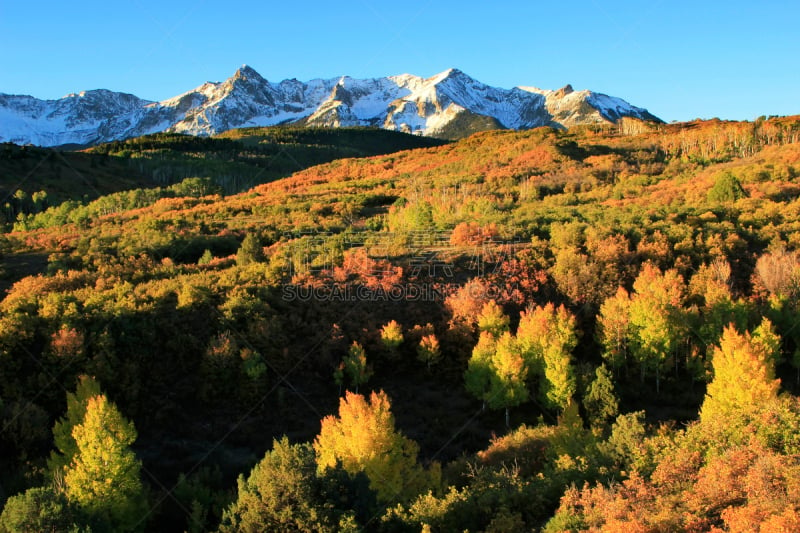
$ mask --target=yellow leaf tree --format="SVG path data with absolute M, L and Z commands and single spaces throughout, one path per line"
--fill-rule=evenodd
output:
M 576 381 L 572 367 L 572 350 L 576 347 L 578 338 L 575 317 L 561 304 L 557 309 L 551 302 L 544 306 L 536 306 L 521 315 L 517 336 L 518 345 L 529 367 L 543 377 L 540 392 L 541 399 L 549 406 L 556 409 L 564 409 L 576 391 Z
M 70 466 L 66 470 L 65 479 L 67 498 L 89 515 L 93 520 L 114 531 L 128 531 L 140 529 L 146 506 L 140 475 L 141 465 L 130 448 L 137 436 L 134 426 L 122 416 L 113 403 L 109 402 L 104 395 L 97 395 L 88 400 L 83 423 L 74 427 L 73 436 L 77 445 L 77 451 Z
M 510 427 L 509 408 L 523 403 L 529 399 L 529 393 L 526 382 L 528 374 L 528 368 L 525 360 L 520 352 L 515 338 L 507 331 L 497 341 L 491 361 L 491 370 L 489 385 L 489 390 L 486 398 L 491 409 L 505 409 L 505 418 L 506 426 Z
M 422 337 L 422 338 L 417 348 L 418 359 L 427 365 L 428 371 L 430 371 L 431 366 L 439 362 L 441 358 L 441 352 L 439 343 L 437 338 L 434 334 L 430 334 Z
M 78 383 L 75 393 L 67 392 L 67 410 L 65 416 L 56 421 L 53 430 L 54 442 L 58 452 L 52 452 L 48 462 L 50 473 L 55 477 L 60 477 L 63 473 L 63 469 L 70 464 L 77 451 L 77 445 L 72 434 L 74 428 L 84 420 L 89 399 L 101 393 L 100 384 L 93 378 L 82 374 L 78 379 Z
M 708 384 L 706 396 L 700 412 L 701 421 L 706 421 L 723 418 L 733 414 L 747 414 L 777 397 L 781 381 L 775 378 L 775 361 L 780 342 L 769 321 L 765 319 L 752 335 L 746 332 L 742 335 L 732 326 L 725 327 L 719 345 L 714 351 L 712 361 L 715 378 Z
M 418 445 L 397 431 L 388 396 L 383 391 L 371 393 L 368 401 L 363 395 L 348 392 L 340 400 L 339 417 L 331 415 L 322 419 L 320 432 L 313 444 L 317 459 L 318 468 L 322 470 L 335 467 L 339 463 L 351 476 L 363 471 L 380 501 L 387 502 L 408 500 L 429 487 L 431 476 L 417 463 Z
M 613 369 L 622 368 L 626 363 L 630 333 L 630 301 L 629 294 L 623 287 L 619 287 L 615 295 L 607 298 L 601 306 L 597 317 L 598 329 L 598 337 L 604 348 L 603 357 Z
M 495 337 L 499 337 L 504 333 L 509 331 L 509 317 L 505 315 L 502 308 L 493 300 L 489 300 L 483 307 L 478 317 L 478 326 L 480 331 L 490 333 Z
M 484 410 L 489 394 L 493 370 L 492 365 L 492 359 L 495 353 L 496 341 L 495 337 L 490 333 L 482 330 L 478 342 L 474 348 L 466 370 L 464 374 L 465 384 L 467 391 L 474 396 L 482 401 Z
M 642 382 L 648 369 L 654 369 L 656 378 L 656 391 L 660 391 L 660 379 L 662 367 L 669 358 L 676 356 L 675 352 L 685 332 L 684 312 L 682 308 L 684 296 L 684 281 L 675 269 L 669 270 L 663 273 L 656 266 L 646 262 L 634 283 L 635 293 L 631 296 L 630 307 L 630 324 L 632 336 L 632 353 L 640 364 Z
M 381 330 L 381 340 L 385 348 L 391 352 L 394 352 L 402 343 L 404 341 L 402 327 L 396 320 L 392 320 L 384 325 Z

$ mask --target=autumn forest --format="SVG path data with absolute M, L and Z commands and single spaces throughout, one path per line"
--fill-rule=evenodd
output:
M 485 132 L 449 142 L 374 129 L 249 128 L 206 138 L 164 133 L 73 151 L 0 144 L 0 252 L 0 524 L 0 532 L 248 531 L 505 532 L 517 531 L 690 532 L 800 532 L 800 117 L 763 117 L 751 122 L 701 121 L 658 125 L 624 117 L 618 124 Z

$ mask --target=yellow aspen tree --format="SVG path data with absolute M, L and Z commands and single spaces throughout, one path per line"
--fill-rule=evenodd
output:
M 714 377 L 708 386 L 705 399 L 700 412 L 701 421 L 723 418 L 728 415 L 747 414 L 777 397 L 781 381 L 775 378 L 775 362 L 781 341 L 774 332 L 769 321 L 765 318 L 752 335 L 746 332 L 742 335 L 731 325 L 724 329 L 719 345 L 714 351 L 712 360 Z
M 496 342 L 494 336 L 490 333 L 485 331 L 480 334 L 478 342 L 474 348 L 466 370 L 464 374 L 465 386 L 468 392 L 475 397 L 483 402 L 484 410 L 490 389 L 492 371 L 492 359 L 494 354 Z
M 65 416 L 55 422 L 53 429 L 54 444 L 58 451 L 52 452 L 48 462 L 48 467 L 52 476 L 58 478 L 63 475 L 64 468 L 70 464 L 77 451 L 77 445 L 72 434 L 74 428 L 84 421 L 87 405 L 90 398 L 101 394 L 100 384 L 93 378 L 82 374 L 78 379 L 78 384 L 74 393 L 67 392 L 67 410 Z
M 402 327 L 396 320 L 392 320 L 384 325 L 381 330 L 381 341 L 386 349 L 392 351 L 396 350 L 404 340 L 403 335 Z
M 429 371 L 432 365 L 438 363 L 441 358 L 441 352 L 438 339 L 433 333 L 422 337 L 417 349 L 418 360 L 426 364 Z
M 366 475 L 379 500 L 384 502 L 408 500 L 429 487 L 431 476 L 417 463 L 418 445 L 397 431 L 388 396 L 383 391 L 371 393 L 368 401 L 363 395 L 348 392 L 340 400 L 338 416 L 329 415 L 322 420 L 320 432 L 313 444 L 317 459 L 318 468 L 323 471 L 340 464 L 345 471 L 352 475 L 362 472 Z
M 521 313 L 516 336 L 519 349 L 528 364 L 529 370 L 537 374 L 541 374 L 543 370 L 543 343 L 546 338 L 549 329 L 548 318 L 546 313 L 541 312 L 542 307 L 536 306 Z
M 660 391 L 660 381 L 661 369 L 670 356 L 676 356 L 676 350 L 685 329 L 684 317 L 682 307 L 684 295 L 684 281 L 674 268 L 663 273 L 655 266 L 650 263 L 646 263 L 634 283 L 635 294 L 631 297 L 630 314 L 630 322 L 632 334 L 633 353 L 640 365 L 642 382 L 648 368 L 654 369 L 656 378 L 656 391 Z
M 578 343 L 575 317 L 562 305 L 556 308 L 551 302 L 544 306 L 537 306 L 522 314 L 517 333 L 517 339 L 520 350 L 530 367 L 543 377 L 539 394 L 542 400 L 551 408 L 564 409 L 576 391 L 576 381 L 572 367 L 572 351 Z
M 489 300 L 484 305 L 478 317 L 478 326 L 480 331 L 485 331 L 491 333 L 494 337 L 499 337 L 504 333 L 509 331 L 509 317 L 505 315 L 501 307 L 493 300 Z
M 506 426 L 510 426 L 509 413 L 510 408 L 521 404 L 529 399 L 529 393 L 526 382 L 528 371 L 526 363 L 520 352 L 515 339 L 510 333 L 506 332 L 498 339 L 491 361 L 490 387 L 487 396 L 489 407 L 493 409 L 505 409 L 505 418 Z
M 137 436 L 134 426 L 122 416 L 113 403 L 109 402 L 103 394 L 88 399 L 85 416 L 82 423 L 73 429 L 73 436 L 77 445 L 77 451 L 65 475 L 66 494 L 69 500 L 89 515 L 94 521 L 98 521 L 114 531 L 126 531 L 141 529 L 139 525 L 145 509 L 145 501 L 140 475 L 141 464 L 130 448 Z
M 630 301 L 629 294 L 623 287 L 619 287 L 615 295 L 606 299 L 600 308 L 597 320 L 598 338 L 604 348 L 602 356 L 613 369 L 619 369 L 625 365 L 627 357 L 630 332 Z
M 576 380 L 572 366 L 572 350 L 577 346 L 577 338 L 575 317 L 569 313 L 563 305 L 554 310 L 552 304 L 548 304 L 544 309 L 550 312 L 551 328 L 545 344 L 543 353 L 544 363 L 544 375 L 546 379 L 543 385 L 543 398 L 550 407 L 564 410 L 576 392 Z

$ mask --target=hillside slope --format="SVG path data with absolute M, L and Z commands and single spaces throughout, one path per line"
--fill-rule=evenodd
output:
M 36 214 L 5 235 L 6 264 L 47 257 L 47 270 L 17 281 L 0 303 L 1 468 L 9 495 L 39 484 L 54 442 L 49 430 L 66 409 L 65 395 L 83 374 L 93 376 L 139 432 L 135 447 L 155 499 L 147 526 L 155 530 L 215 529 L 234 520 L 285 519 L 284 505 L 263 505 L 259 495 L 302 489 L 302 505 L 339 515 L 321 530 L 336 530 L 342 522 L 368 531 L 469 530 L 571 530 L 656 523 L 651 529 L 704 531 L 720 525 L 795 518 L 800 506 L 796 457 L 800 411 L 798 370 L 800 298 L 800 116 L 748 122 L 708 121 L 654 126 L 646 124 L 482 132 L 452 144 L 324 163 L 229 197 L 215 194 L 160 198 L 136 209 L 107 209 L 113 197 Z M 358 472 L 322 469 L 317 436 L 336 422 L 337 411 L 351 420 L 339 442 L 356 449 L 391 434 L 387 457 L 407 475 L 396 492 L 379 492 Z M 359 423 L 371 391 L 383 417 L 379 432 Z M 238 142 L 259 147 L 260 136 L 242 130 Z M 222 141 L 168 136 L 167 141 L 196 143 Z M 710 400 L 706 390 L 731 393 Z
M 275 127 L 232 130 L 211 138 L 201 138 L 179 134 L 158 134 L 101 145 L 87 151 L 67 151 L 16 145 L 7 143 L 0 145 L 0 198 L 0 214 L 6 223 L 14 223 L 19 215 L 35 214 L 68 200 L 87 202 L 109 194 L 137 189 L 168 188 L 188 179 L 206 181 L 211 189 L 227 194 L 237 193 L 259 184 L 288 176 L 307 167 L 343 158 L 369 156 L 411 149 L 442 145 L 443 141 L 372 128 L 345 128 L 335 129 Z M 178 192 L 163 191 L 167 195 L 182 194 Z

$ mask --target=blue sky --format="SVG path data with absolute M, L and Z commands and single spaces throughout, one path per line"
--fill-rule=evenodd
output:
M 427 77 L 454 66 L 487 84 L 508 88 L 521 84 L 556 89 L 566 84 L 619 96 L 669 121 L 700 118 L 752 119 L 760 115 L 800 114 L 800 1 L 683 1 L 613 2 L 600 0 L 561 2 L 532 0 L 485 2 L 430 0 L 395 2 L 365 0 L 224 2 L 203 0 L 155 2 L 148 0 L 61 2 L 24 2 L 0 0 L 0 92 L 54 98 L 85 89 L 104 88 L 128 92 L 153 101 L 168 98 L 207 82 L 224 80 L 245 62 L 269 79 L 331 77 L 346 74 L 355 77 L 376 77 L 407 72 Z

